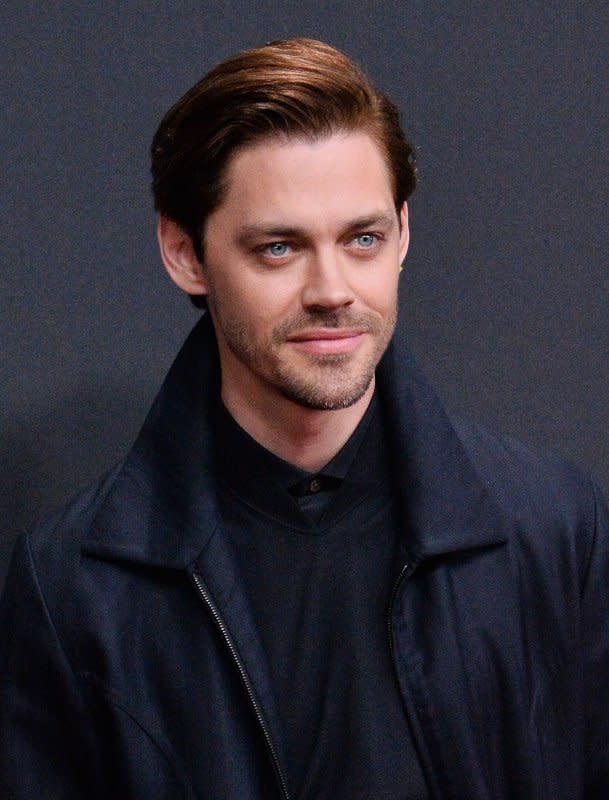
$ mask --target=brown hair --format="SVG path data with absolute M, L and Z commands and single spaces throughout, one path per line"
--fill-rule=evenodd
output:
M 312 138 L 322 138 L 338 131 L 365 130 L 379 144 L 386 158 L 392 181 L 397 212 L 416 186 L 415 155 L 401 128 L 398 108 L 373 87 L 367 77 L 341 52 L 321 42 L 299 38 L 278 41 L 238 54 L 215 67 L 187 92 L 164 116 L 153 139 L 151 150 L 154 201 L 156 210 L 181 226 L 191 239 L 198 258 L 202 261 L 205 220 L 221 203 L 228 162 L 237 149 L 263 137 L 281 135 Z M 204 298 L 192 298 L 196 305 L 204 306 Z

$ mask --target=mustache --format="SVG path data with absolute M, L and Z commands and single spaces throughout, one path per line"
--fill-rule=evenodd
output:
M 287 337 L 297 335 L 302 331 L 312 328 L 325 328 L 329 329 L 354 328 L 369 333 L 375 333 L 380 330 L 382 323 L 379 315 L 362 312 L 353 312 L 346 309 L 325 311 L 321 310 L 301 313 L 283 322 L 275 329 L 273 338 L 277 341 L 282 341 Z

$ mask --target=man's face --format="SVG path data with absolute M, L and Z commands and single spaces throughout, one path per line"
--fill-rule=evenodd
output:
M 376 143 L 365 133 L 336 134 L 320 141 L 269 139 L 237 151 L 227 169 L 227 188 L 223 202 L 207 220 L 204 237 L 203 281 L 220 351 L 224 391 L 237 391 L 251 406 L 285 397 L 302 406 L 318 409 L 345 408 L 357 402 L 371 385 L 376 367 L 392 335 L 396 321 L 398 273 L 409 240 L 405 205 L 398 220 L 386 164 Z

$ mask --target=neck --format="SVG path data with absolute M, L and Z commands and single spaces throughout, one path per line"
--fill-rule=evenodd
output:
M 334 457 L 347 441 L 359 423 L 368 407 L 374 391 L 374 378 L 365 393 L 354 405 L 347 408 L 329 411 L 306 408 L 284 397 L 272 396 L 255 404 L 242 394 L 231 390 L 230 386 L 222 385 L 222 400 L 227 409 L 240 426 L 261 445 L 284 460 L 309 472 L 317 472 Z

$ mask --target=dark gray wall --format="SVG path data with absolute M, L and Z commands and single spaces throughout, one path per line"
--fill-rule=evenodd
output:
M 22 2 L 3 3 L 2 91 L 1 340 L 1 495 L 0 584 L 14 536 L 117 460 L 130 444 L 152 396 L 196 314 L 164 276 L 155 248 L 153 215 L 149 198 L 147 151 L 152 132 L 165 109 L 211 65 L 236 50 L 288 35 L 306 35 L 324 39 L 350 53 L 401 106 L 406 127 L 420 151 L 421 186 L 412 202 L 412 245 L 403 283 L 403 319 L 417 353 L 449 406 L 475 415 L 499 429 L 561 451 L 609 484 L 609 376 L 608 277 L 609 12 L 606 2 L 421 2 L 339 0 L 327 5 L 317 2 L 127 3 L 90 1 L 46 4 Z

